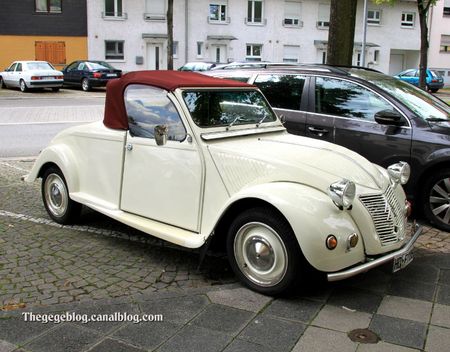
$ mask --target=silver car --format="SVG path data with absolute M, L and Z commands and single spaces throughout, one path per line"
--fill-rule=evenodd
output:
M 49 63 L 45 61 L 15 61 L 4 71 L 0 73 L 0 88 L 16 87 L 20 88 L 23 93 L 32 88 L 50 88 L 56 92 L 63 86 L 63 73 L 57 70 Z

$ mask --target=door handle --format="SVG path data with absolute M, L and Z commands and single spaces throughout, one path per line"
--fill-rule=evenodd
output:
M 327 134 L 329 131 L 325 129 L 317 128 L 310 126 L 309 128 L 308 126 L 308 131 L 312 133 L 321 137 L 325 134 Z
M 132 151 L 133 149 L 133 145 L 131 143 L 127 143 L 126 148 L 127 151 Z

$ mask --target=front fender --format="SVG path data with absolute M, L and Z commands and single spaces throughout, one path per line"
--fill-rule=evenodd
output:
M 348 211 L 341 211 L 334 205 L 328 195 L 321 191 L 302 184 L 287 182 L 274 182 L 254 186 L 244 189 L 232 196 L 223 210 L 224 211 L 235 202 L 249 198 L 257 198 L 270 204 L 280 211 L 288 221 L 293 230 L 302 251 L 308 262 L 317 270 L 328 272 L 336 271 L 364 261 L 364 247 L 360 231 Z M 348 236 L 353 233 L 358 233 L 360 240 L 356 247 L 348 250 L 346 241 Z M 331 234 L 335 235 L 338 240 L 338 247 L 330 251 L 325 245 L 326 237 Z
M 79 188 L 79 181 L 75 170 L 78 170 L 77 160 L 74 156 L 73 152 L 66 144 L 54 144 L 44 149 L 41 153 L 40 153 L 29 174 L 23 179 L 27 182 L 34 182 L 41 174 L 42 168 L 50 163 L 56 165 L 62 172 L 65 178 L 68 187 L 71 193 L 73 192 L 77 192 Z

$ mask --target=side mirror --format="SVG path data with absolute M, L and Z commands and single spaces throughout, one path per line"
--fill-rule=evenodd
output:
M 283 126 L 284 126 L 286 122 L 286 118 L 285 115 L 281 114 L 279 114 L 278 117 Z
M 391 110 L 384 110 L 377 112 L 374 117 L 375 121 L 379 124 L 384 125 L 389 125 L 400 126 L 403 124 L 402 117 L 397 111 Z
M 154 129 L 154 135 L 156 143 L 158 146 L 162 146 L 166 144 L 167 143 L 168 131 L 168 126 L 166 125 L 156 125 Z

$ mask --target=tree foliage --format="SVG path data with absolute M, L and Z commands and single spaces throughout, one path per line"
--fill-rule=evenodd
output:
M 417 0 L 417 6 L 419 17 L 421 42 L 420 51 L 420 61 L 419 66 L 420 72 L 419 83 L 419 87 L 426 90 L 426 72 L 428 65 L 428 47 L 429 49 L 428 31 L 427 16 L 430 8 L 436 4 L 437 0 Z M 399 0 L 372 0 L 377 4 L 387 3 L 393 5 Z
M 328 42 L 328 50 L 327 63 L 333 65 L 341 65 L 352 66 L 352 59 L 354 43 L 355 24 L 356 16 L 357 0 L 331 0 L 330 11 L 330 20 Z

